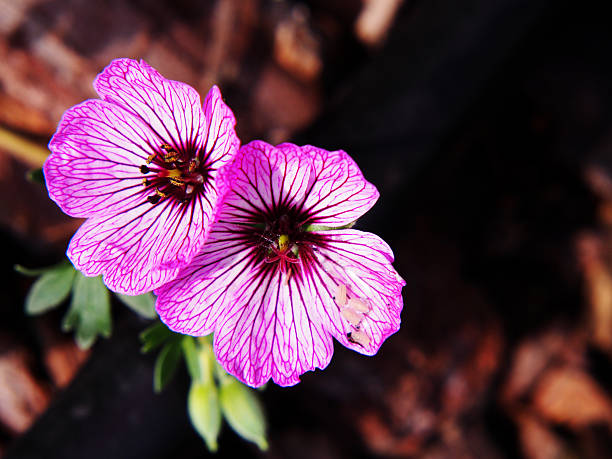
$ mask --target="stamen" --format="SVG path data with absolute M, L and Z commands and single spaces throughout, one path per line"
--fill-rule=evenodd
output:
M 142 174 L 146 174 L 150 172 L 150 169 L 145 165 L 141 165 L 140 167 L 140 171 Z
M 158 197 L 164 198 L 168 197 L 168 194 L 164 192 L 158 188 L 156 190 L 156 195 L 160 196 Z
M 178 152 L 171 147 L 170 145 L 166 144 L 162 144 L 161 147 L 165 152 L 163 155 L 164 162 L 169 163 L 171 163 L 177 161 L 179 157 Z
M 158 203 L 161 199 L 161 198 L 159 195 L 155 194 L 156 195 L 151 195 L 147 197 L 147 201 L 152 204 L 154 205 Z
M 198 158 L 194 158 L 190 161 L 189 166 L 189 172 L 193 172 L 200 164 L 200 160 Z
M 146 160 L 146 164 L 150 164 L 152 162 L 156 155 L 156 153 L 152 153 L 152 154 L 148 156 Z
M 185 183 L 182 179 L 170 177 L 169 180 L 171 184 L 178 187 L 179 186 L 183 186 Z
M 147 178 L 143 178 L 142 181 L 143 186 L 147 186 L 151 183 L 150 182 Z

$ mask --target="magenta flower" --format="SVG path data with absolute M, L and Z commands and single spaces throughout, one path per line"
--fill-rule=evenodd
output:
M 71 108 L 65 113 L 49 145 L 51 153 L 43 168 L 49 195 L 68 215 L 87 219 L 71 240 L 67 253 L 74 266 L 88 276 L 104 275 L 104 282 L 113 290 L 128 294 L 139 294 L 153 289 L 174 278 L 182 266 L 190 262 L 204 244 L 215 216 L 220 195 L 218 180 L 220 169 L 233 160 L 240 144 L 234 130 L 235 118 L 224 102 L 216 85 L 208 92 L 202 109 L 199 95 L 193 88 L 183 83 L 166 79 L 144 61 L 119 59 L 114 61 L 95 79 L 94 86 L 101 99 L 88 100 Z
M 376 188 L 366 180 L 353 160 L 344 151 L 330 152 L 315 147 L 284 144 L 274 147 L 263 142 L 256 141 L 242 147 L 224 181 L 229 190 L 220 209 L 219 218 L 202 250 L 189 265 L 183 268 L 175 280 L 158 289 L 157 311 L 162 319 L 172 330 L 191 335 L 206 335 L 214 331 L 214 345 L 217 358 L 227 371 L 251 386 L 260 386 L 271 378 L 280 386 L 298 384 L 300 375 L 307 371 L 328 366 L 333 352 L 332 335 L 345 346 L 367 355 L 375 354 L 385 339 L 399 329 L 402 304 L 401 290 L 405 283 L 392 267 L 393 255 L 389 246 L 378 237 L 370 233 L 344 228 L 370 209 L 379 196 Z

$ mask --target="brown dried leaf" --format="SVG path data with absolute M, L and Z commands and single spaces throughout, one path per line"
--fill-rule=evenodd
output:
M 601 349 L 608 352 L 612 351 L 612 274 L 607 266 L 603 261 L 602 252 L 602 242 L 597 236 L 586 234 L 579 238 L 577 245 L 578 256 L 584 275 L 586 292 L 589 302 L 589 318 L 590 340 Z
M 36 319 L 36 326 L 38 334 L 41 340 L 44 363 L 47 370 L 52 380 L 56 387 L 62 388 L 68 385 L 72 380 L 77 372 L 85 362 L 90 354 L 90 350 L 81 350 L 76 344 L 72 336 L 61 333 L 56 323 L 47 316 L 41 316 Z
M 319 42 L 309 26 L 307 10 L 301 5 L 293 8 L 289 16 L 277 24 L 274 39 L 274 52 L 276 60 L 280 66 L 301 80 L 307 82 L 315 80 L 319 75 L 323 66 L 320 54 L 320 47 Z
M 377 415 L 373 413 L 367 413 L 359 419 L 359 427 L 363 435 L 363 438 L 366 442 L 371 450 L 378 454 L 385 455 L 402 457 L 411 456 L 419 452 L 422 445 L 422 437 L 418 436 L 412 436 L 396 437 L 389 429 L 385 422 Z
M 520 440 L 523 452 L 526 458 L 531 459 L 557 459 L 561 457 L 565 448 L 560 438 L 556 435 L 543 423 L 536 417 L 531 414 L 526 412 L 517 414 L 516 418 Z
M 574 429 L 580 429 L 595 423 L 605 423 L 612 428 L 612 403 L 608 396 L 590 376 L 579 369 L 567 367 L 552 369 L 546 372 L 535 389 L 533 399 L 536 411 L 544 418 L 554 423 L 565 424 Z
M 28 363 L 28 355 L 24 349 L 10 350 L 0 354 L 0 421 L 10 432 L 21 433 L 28 429 L 33 422 L 45 409 L 49 401 L 49 394 L 31 373 Z
M 403 0 L 364 0 L 363 8 L 359 15 L 355 24 L 355 32 L 359 40 L 367 45 L 372 46 L 379 45 L 385 37 Z

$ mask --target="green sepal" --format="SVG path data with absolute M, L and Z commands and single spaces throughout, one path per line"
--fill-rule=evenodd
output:
M 217 441 L 221 426 L 222 418 L 217 387 L 212 379 L 205 383 L 193 381 L 190 388 L 188 396 L 188 412 L 193 426 L 204 440 L 208 448 L 211 452 L 215 452 L 218 447 Z
M 71 264 L 62 263 L 52 267 L 37 271 L 42 271 L 40 278 L 34 282 L 29 291 L 25 301 L 25 310 L 27 314 L 34 315 L 43 313 L 61 304 L 68 296 L 72 288 L 76 272 Z M 30 273 L 34 270 L 28 270 Z
M 143 353 L 147 353 L 155 349 L 168 340 L 177 336 L 178 335 L 173 332 L 162 322 L 158 321 L 140 333 L 139 338 L 142 344 L 141 351 Z
M 267 450 L 268 444 L 265 435 L 266 426 L 264 413 L 260 402 L 255 391 L 246 386 L 234 378 L 228 377 L 221 382 L 220 394 L 219 396 L 222 412 L 225 418 L 235 432 L 243 438 L 256 444 L 262 450 Z
M 164 345 L 157 358 L 155 363 L 154 370 L 153 386 L 156 393 L 161 392 L 173 378 L 179 365 L 182 353 L 181 339 L 172 339 Z
M 157 317 L 157 314 L 155 310 L 155 298 L 152 293 L 147 293 L 135 296 L 131 295 L 127 295 L 119 293 L 115 293 L 116 297 L 124 304 L 139 315 L 149 319 L 153 319 Z
M 110 337 L 112 325 L 110 310 L 110 296 L 106 287 L 103 283 L 101 277 L 87 277 L 77 272 L 74 284 L 70 307 L 63 320 L 62 327 L 65 332 L 76 328 L 75 337 L 78 346 L 83 349 L 89 348 L 95 341 L 98 335 Z
M 201 382 L 201 378 L 202 374 L 200 369 L 199 356 L 200 351 L 197 343 L 195 337 L 185 335 L 181 343 L 182 347 L 183 353 L 189 374 L 194 382 Z
M 312 224 L 310 225 L 305 225 L 305 226 L 301 228 L 305 231 L 311 232 L 316 231 L 316 232 L 321 231 L 337 230 L 348 229 L 352 228 L 355 224 L 356 220 L 355 221 L 339 227 L 333 227 L 321 225 Z

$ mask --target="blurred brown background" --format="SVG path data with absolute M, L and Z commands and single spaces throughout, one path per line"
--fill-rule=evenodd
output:
M 360 228 L 378 233 L 395 249 L 397 270 L 407 280 L 402 330 L 386 342 L 378 356 L 369 359 L 338 347 L 329 369 L 305 375 L 295 388 L 268 387 L 262 395 L 269 416 L 270 458 L 396 457 L 453 458 L 606 458 L 612 456 L 612 28 L 603 2 L 554 2 L 543 0 L 328 0 L 324 1 L 250 0 L 170 1 L 0 0 L 0 230 L 3 240 L 0 340 L 0 458 L 203 457 L 206 448 L 187 423 L 185 375 L 161 396 L 151 391 L 152 356 L 139 355 L 136 335 L 147 324 L 116 304 L 114 337 L 84 354 L 60 330 L 61 311 L 38 318 L 26 318 L 22 305 L 31 281 L 12 272 L 13 263 L 39 267 L 59 261 L 78 222 L 61 214 L 40 185 L 26 181 L 25 172 L 39 163 L 63 110 L 95 94 L 91 85 L 96 74 L 115 57 L 143 58 L 167 77 L 188 82 L 202 94 L 215 82 L 236 114 L 238 134 L 245 143 L 257 137 L 275 143 L 288 140 L 348 151 L 382 192 L 379 204 L 360 221 Z M 226 428 L 221 439 L 219 456 L 265 456 Z

